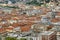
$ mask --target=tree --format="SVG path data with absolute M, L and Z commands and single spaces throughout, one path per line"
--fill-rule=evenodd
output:
M 20 40 L 28 40 L 25 38 L 20 38 Z
M 17 40 L 17 38 L 11 37 L 6 37 L 5 40 Z
M 42 4 L 36 1 L 38 0 L 34 0 L 30 2 L 25 3 L 31 5 L 29 4 L 34 5 L 40 6 Z
M 49 3 L 51 1 L 49 0 L 45 0 L 46 3 Z

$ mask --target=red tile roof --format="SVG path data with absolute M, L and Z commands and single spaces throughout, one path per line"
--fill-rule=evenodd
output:
M 58 11 L 57 16 L 60 16 L 60 12 L 59 13 Z
M 6 32 L 6 29 L 4 28 L 0 28 L 0 33 L 2 33 Z
M 54 18 L 56 19 L 52 19 L 51 22 L 59 22 L 60 20 L 59 18 Z
M 26 31 L 27 32 L 31 29 L 31 25 L 24 25 L 26 26 L 21 26 L 21 31 L 24 32 Z

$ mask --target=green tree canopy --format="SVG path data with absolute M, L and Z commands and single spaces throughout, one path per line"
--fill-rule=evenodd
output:
M 5 40 L 17 40 L 17 38 L 13 37 L 6 37 Z

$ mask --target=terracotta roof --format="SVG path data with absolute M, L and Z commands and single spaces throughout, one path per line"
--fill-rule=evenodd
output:
M 59 18 L 55 18 L 50 21 L 52 22 L 59 22 L 60 20 Z
M 21 26 L 21 31 L 24 32 L 26 31 L 27 32 L 31 29 L 31 25 L 24 25 L 26 26 Z
M 58 11 L 57 16 L 60 16 L 60 12 L 59 13 Z
M 2 24 L 2 27 L 8 27 L 8 24 Z
M 18 23 L 13 23 L 12 25 L 13 27 L 17 27 L 18 25 Z
M 6 28 L 6 30 L 13 30 L 13 28 Z
M 0 28 L 0 33 L 2 33 L 6 32 L 6 29 L 4 28 Z
M 22 22 L 19 22 L 18 24 L 19 26 L 23 26 L 26 25 Z
M 49 25 L 48 27 L 47 25 L 47 30 L 49 30 L 53 27 L 55 27 L 53 25 Z

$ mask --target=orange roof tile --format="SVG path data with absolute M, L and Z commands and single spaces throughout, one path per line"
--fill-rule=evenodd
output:
M 60 16 L 60 12 L 59 13 L 58 11 L 57 16 Z
M 0 28 L 0 33 L 6 32 L 5 28 Z
M 47 30 L 51 29 L 51 28 L 55 26 L 51 25 L 48 25 L 50 26 L 47 26 Z
M 17 27 L 18 25 L 18 23 L 13 23 L 12 25 L 13 27 Z
M 59 18 L 54 18 L 56 19 L 52 19 L 51 22 L 59 22 L 60 20 Z
M 21 26 L 21 31 L 24 32 L 29 31 L 31 29 L 31 25 L 24 25 L 26 26 Z
M 6 30 L 13 30 L 13 28 L 6 28 Z

